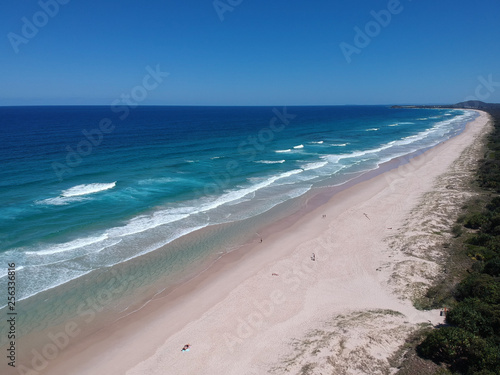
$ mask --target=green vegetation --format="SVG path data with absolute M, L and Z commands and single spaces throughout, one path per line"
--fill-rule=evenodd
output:
M 446 317 L 447 326 L 432 330 L 417 348 L 417 353 L 422 357 L 447 366 L 452 373 L 459 374 L 491 375 L 500 373 L 500 195 L 500 110 L 496 108 L 487 109 L 495 120 L 494 132 L 489 136 L 488 149 L 480 163 L 477 174 L 477 182 L 486 198 L 472 203 L 466 207 L 466 212 L 450 230 L 461 244 L 458 248 L 463 250 L 471 261 L 466 277 L 461 280 L 447 297 L 452 306 Z M 428 294 L 437 292 L 430 289 Z M 441 302 L 446 298 L 440 296 Z

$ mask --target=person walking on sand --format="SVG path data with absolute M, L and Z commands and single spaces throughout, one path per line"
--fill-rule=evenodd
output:
M 315 258 L 315 253 L 312 253 L 311 260 L 314 261 L 315 261 L 316 257 Z

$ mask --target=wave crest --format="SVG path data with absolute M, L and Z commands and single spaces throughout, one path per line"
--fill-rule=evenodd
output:
M 60 196 L 53 198 L 48 198 L 40 201 L 36 201 L 35 204 L 50 205 L 60 206 L 63 205 L 67 205 L 73 202 L 81 202 L 87 200 L 85 196 L 114 188 L 116 185 L 116 181 L 111 183 L 98 183 L 86 184 L 78 185 L 68 189 L 62 191 Z
M 255 161 L 255 163 L 266 164 L 280 164 L 285 162 L 285 160 L 271 161 L 266 160 L 262 160 L 260 161 Z
M 98 183 L 86 184 L 78 185 L 66 190 L 62 191 L 61 197 L 71 197 L 87 195 L 114 188 L 116 185 L 116 181 L 111 183 Z

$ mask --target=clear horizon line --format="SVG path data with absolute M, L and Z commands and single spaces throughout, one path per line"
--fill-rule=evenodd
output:
M 348 104 L 270 104 L 266 105 L 242 104 L 152 104 L 144 105 L 144 104 L 135 106 L 134 108 L 141 107 L 284 107 L 282 106 L 291 107 L 320 107 L 343 106 L 414 106 L 453 105 L 458 103 L 395 103 L 373 104 L 356 104 L 350 103 Z M 111 104 L 0 104 L 0 107 L 91 107 L 89 106 L 98 107 L 109 107 Z M 485 103 L 489 105 L 494 103 Z

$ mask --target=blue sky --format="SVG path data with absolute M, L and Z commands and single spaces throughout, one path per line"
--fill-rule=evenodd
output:
M 5 0 L 0 17 L 0 105 L 61 104 L 109 104 L 135 92 L 138 104 L 146 105 L 315 105 L 418 103 L 451 103 L 474 97 L 490 102 L 500 102 L 500 2 L 493 0 L 464 1 L 396 0 L 314 0 L 217 0 L 218 14 L 212 0 L 150 0 L 146 2 L 135 0 L 106 1 L 60 0 Z M 170 73 L 153 88 L 140 89 L 148 67 Z M 355 40 L 355 26 L 364 33 L 369 32 L 368 38 Z M 349 63 L 340 45 L 353 47 Z M 36 25 L 37 35 L 31 35 L 27 26 L 25 20 Z M 384 22 L 375 20 L 372 11 L 386 15 Z M 52 15 L 47 15 L 40 3 L 51 4 Z

